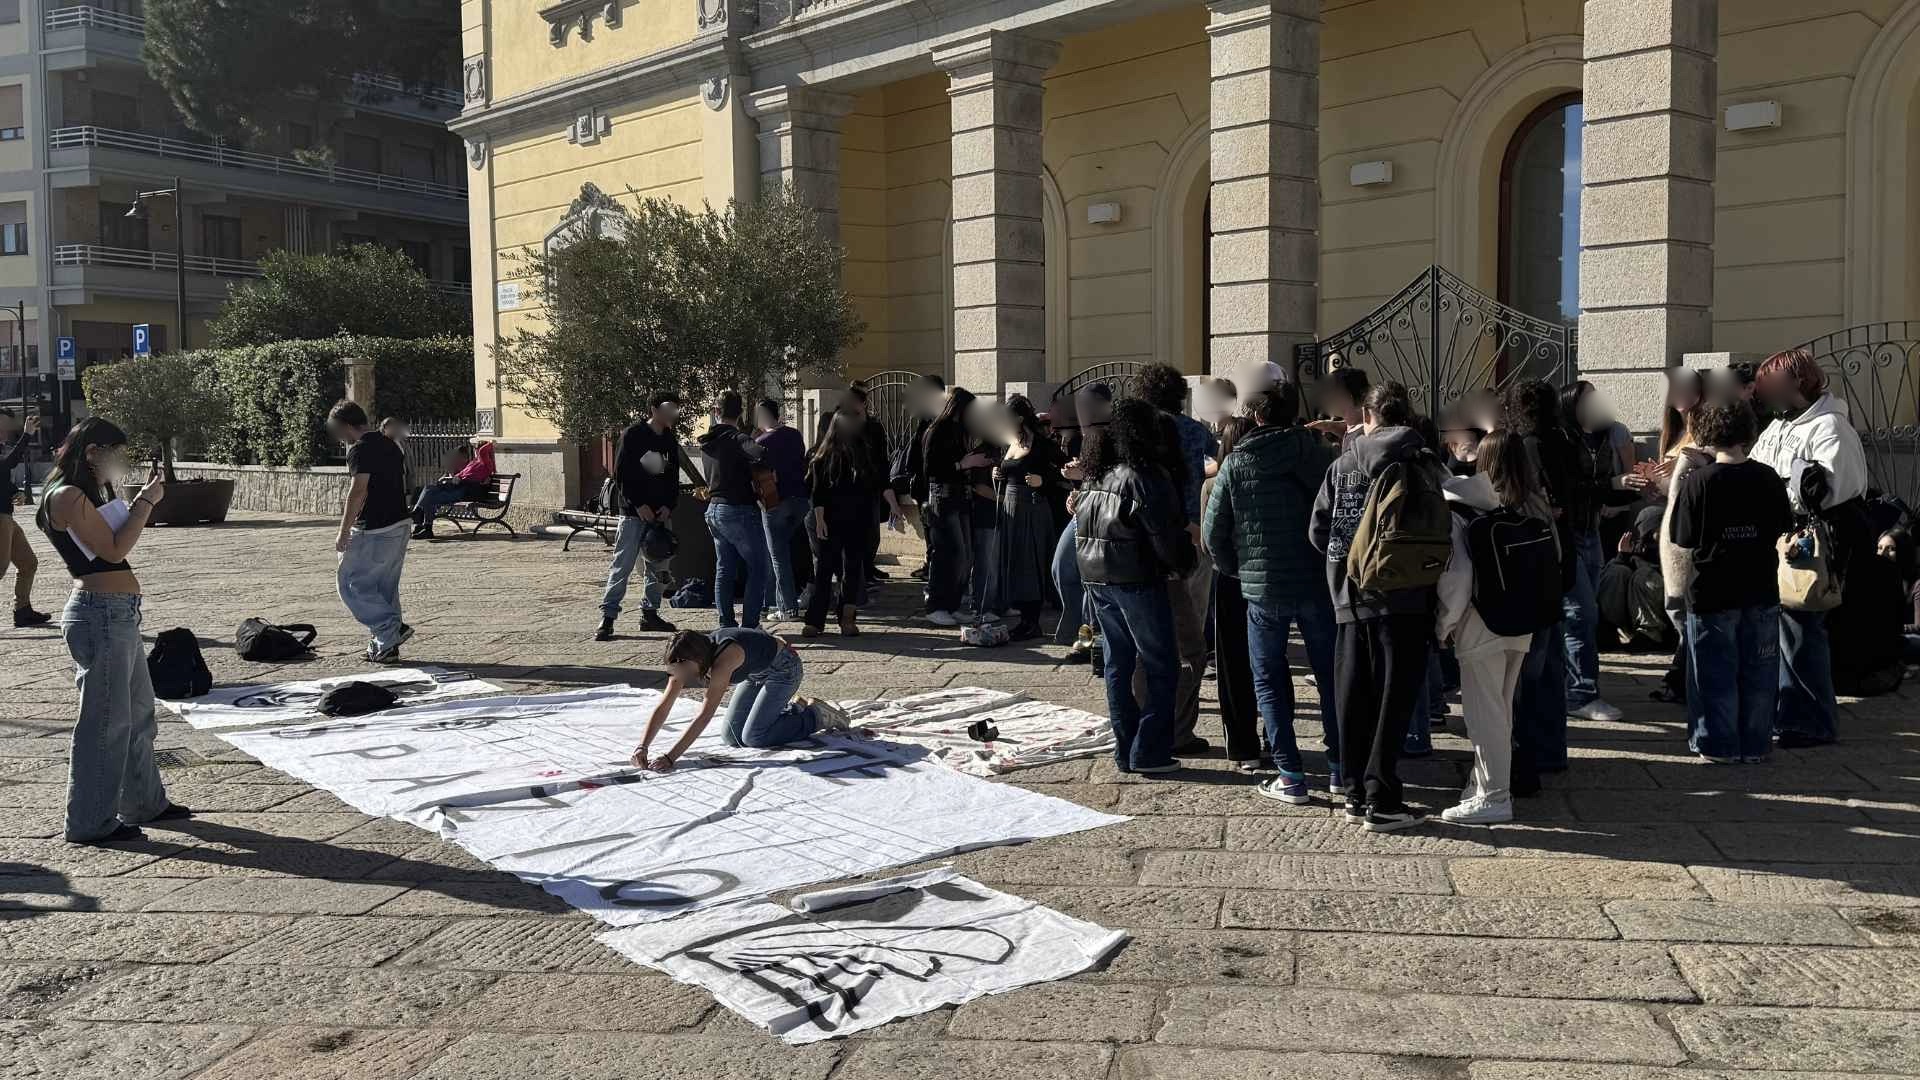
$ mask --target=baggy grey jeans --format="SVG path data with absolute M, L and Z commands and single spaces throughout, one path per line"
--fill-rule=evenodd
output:
M 152 749 L 156 733 L 155 700 L 140 633 L 142 597 L 136 594 L 98 593 L 76 589 L 62 613 L 62 634 L 76 665 L 75 683 L 80 695 L 79 716 L 72 735 L 69 783 L 64 835 L 70 841 L 94 840 L 113 832 L 122 821 L 135 824 L 150 820 L 167 808 L 168 800 Z

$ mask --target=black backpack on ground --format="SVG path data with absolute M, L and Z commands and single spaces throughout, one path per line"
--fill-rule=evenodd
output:
M 1501 636 L 1526 636 L 1550 626 L 1562 618 L 1561 564 L 1554 527 L 1541 519 L 1508 507 L 1474 515 L 1468 522 L 1467 541 L 1473 572 L 1473 606 L 1490 631 Z
M 363 681 L 353 681 L 328 689 L 319 700 L 315 708 L 324 715 L 335 717 L 354 717 L 393 708 L 398 702 L 396 695 L 385 686 Z
M 212 687 L 212 677 L 193 631 L 183 628 L 177 628 L 159 633 L 147 661 L 155 697 L 165 700 L 178 700 L 205 695 Z
M 309 654 L 317 632 L 312 624 L 295 624 L 275 625 L 258 618 L 248 618 L 235 631 L 234 646 L 241 659 L 259 662 L 271 662 L 302 658 Z

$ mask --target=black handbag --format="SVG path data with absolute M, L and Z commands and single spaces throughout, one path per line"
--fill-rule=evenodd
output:
M 243 622 L 235 632 L 234 646 L 241 659 L 259 662 L 272 662 L 301 658 L 311 654 L 311 645 L 317 635 L 315 627 L 310 624 L 270 624 L 260 618 L 249 618 Z
M 151 682 L 156 696 L 163 700 L 177 700 L 205 695 L 212 687 L 212 677 L 193 631 L 183 628 L 176 628 L 159 634 L 147 660 Z

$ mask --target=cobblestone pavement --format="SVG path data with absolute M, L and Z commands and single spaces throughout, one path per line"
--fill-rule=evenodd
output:
M 1328 804 L 1294 808 L 1259 798 L 1216 757 L 1174 781 L 1131 782 L 1100 761 L 1026 772 L 1014 782 L 1134 818 L 1122 826 L 954 859 L 967 874 L 1135 936 L 1105 971 L 897 1023 L 846 1041 L 792 1049 L 754 1031 L 697 991 L 630 964 L 590 940 L 594 922 L 410 827 L 370 818 L 175 721 L 161 724 L 160 749 L 194 751 L 208 760 L 166 769 L 172 796 L 201 812 L 195 820 L 110 849 L 69 847 L 57 839 L 73 698 L 68 657 L 54 632 L 2 630 L 0 654 L 0 1078 L 590 1078 L 1086 1080 L 1471 1077 L 1475 1080 L 1716 1080 L 1746 1074 L 1826 1080 L 1853 1074 L 1920 1074 L 1920 721 L 1913 695 L 1844 705 L 1844 744 L 1741 768 L 1701 767 L 1684 754 L 1679 711 L 1646 700 L 1664 657 L 1608 656 L 1604 691 L 1628 711 L 1620 724 L 1574 723 L 1574 767 L 1523 807 L 1524 825 L 1370 836 L 1336 821 Z M 547 689 L 616 682 L 657 683 L 658 636 L 590 643 L 603 550 L 500 538 L 414 546 L 403 595 L 418 636 L 406 660 L 460 665 L 512 686 Z M 257 681 L 356 670 L 363 640 L 333 595 L 329 524 L 248 516 L 221 528 L 150 532 L 134 558 L 149 589 L 148 634 L 181 624 L 200 632 L 219 681 Z M 1059 665 L 1056 649 L 978 651 L 904 619 L 917 589 L 899 570 L 863 637 L 804 645 L 810 691 L 853 698 L 976 683 L 1104 711 L 1087 668 Z M 230 630 L 250 614 L 320 625 L 320 659 L 276 668 L 236 660 Z M 1469 747 L 1456 733 L 1406 770 L 1413 799 L 1437 810 L 1462 780 Z M 47 568 L 36 598 L 57 612 L 66 586 L 42 543 Z

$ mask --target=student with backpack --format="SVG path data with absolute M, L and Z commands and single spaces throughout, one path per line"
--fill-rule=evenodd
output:
M 1780 602 L 1778 538 L 1793 528 L 1793 510 L 1779 476 L 1765 462 L 1747 457 L 1759 431 L 1751 406 L 1739 399 L 1706 404 L 1700 411 L 1693 431 L 1700 446 L 1713 453 L 1713 461 L 1688 471 L 1673 495 L 1672 541 L 1693 553 L 1694 575 L 1687 592 L 1686 642 L 1689 651 L 1687 706 L 1690 726 L 1689 747 L 1707 763 L 1722 764 L 1762 762 L 1770 752 L 1780 685 Z
M 1458 804 L 1441 812 L 1444 821 L 1460 824 L 1494 824 L 1513 820 L 1511 781 L 1514 694 L 1534 635 L 1559 620 L 1560 549 L 1550 509 L 1532 457 L 1521 439 L 1496 430 L 1482 438 L 1476 456 L 1477 475 L 1448 477 L 1443 486 L 1452 514 L 1452 559 L 1438 586 L 1437 638 L 1454 649 L 1461 665 L 1461 693 L 1466 728 L 1475 749 L 1475 764 Z
M 1337 627 L 1334 668 L 1336 710 L 1340 726 L 1346 819 L 1372 832 L 1397 831 L 1421 825 L 1425 818 L 1406 807 L 1397 767 L 1413 709 L 1425 681 L 1437 583 L 1452 553 L 1452 522 L 1441 487 L 1444 470 L 1413 425 L 1415 417 L 1405 386 L 1388 381 L 1370 389 L 1363 404 L 1361 432 L 1326 474 L 1312 512 L 1309 537 L 1324 557 Z

